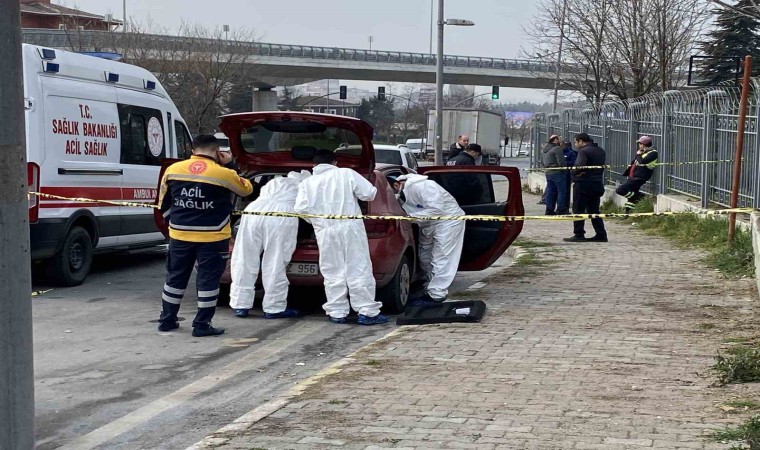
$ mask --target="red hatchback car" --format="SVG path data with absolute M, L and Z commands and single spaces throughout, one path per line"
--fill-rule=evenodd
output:
M 335 151 L 338 166 L 352 168 L 367 178 L 379 191 L 372 202 L 360 202 L 363 213 L 374 215 L 406 215 L 385 177 L 407 173 L 407 169 L 400 166 L 385 166 L 376 169 L 372 140 L 373 128 L 360 119 L 332 115 L 294 112 L 255 112 L 222 116 L 221 129 L 229 139 L 231 150 L 245 177 L 255 184 L 253 196 L 237 201 L 241 210 L 258 195 L 260 187 L 273 178 L 286 175 L 291 170 L 311 169 L 313 156 L 317 149 L 327 148 Z M 486 166 L 438 166 L 419 168 L 418 172 L 427 175 L 452 193 L 467 214 L 507 215 L 524 215 L 519 172 L 516 168 Z M 411 285 L 417 273 L 416 226 L 408 221 L 386 220 L 365 220 L 374 275 L 377 283 L 377 297 L 389 310 L 402 311 L 409 295 Z M 465 233 L 465 246 L 458 270 L 467 271 L 483 270 L 495 262 L 518 236 L 522 228 L 522 221 L 499 222 L 468 221 Z M 298 234 L 298 244 L 287 272 L 291 285 L 321 287 L 323 280 L 319 272 L 317 243 L 311 225 L 301 219 Z M 463 196 L 456 190 L 463 177 L 469 177 L 468 186 L 477 178 L 480 188 Z M 160 213 L 155 216 L 162 230 L 167 228 Z M 231 283 L 229 267 L 222 280 L 223 285 Z M 230 250 L 234 246 L 234 230 Z

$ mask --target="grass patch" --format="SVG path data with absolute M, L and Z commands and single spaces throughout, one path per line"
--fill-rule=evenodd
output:
M 513 245 L 518 246 L 525 249 L 534 248 L 541 248 L 550 247 L 554 246 L 554 244 L 526 239 L 522 238 L 517 238 Z
M 760 403 L 750 400 L 736 400 L 734 401 L 725 402 L 724 405 L 728 407 L 746 410 L 755 410 L 760 409 Z
M 742 424 L 736 427 L 728 427 L 722 430 L 712 433 L 711 437 L 717 442 L 727 443 L 730 442 L 738 442 L 740 445 L 732 447 L 732 450 L 745 449 L 756 450 L 760 450 L 760 415 L 755 415 Z
M 710 330 L 716 328 L 716 325 L 712 323 L 700 323 L 698 326 L 699 329 L 704 330 Z
M 681 246 L 688 247 L 696 247 L 709 252 L 704 262 L 710 267 L 718 270 L 729 278 L 752 277 L 754 273 L 754 257 L 750 233 L 737 228 L 733 247 L 729 248 L 727 244 L 727 221 L 722 219 L 704 219 L 692 214 L 680 214 L 676 216 L 664 216 L 640 217 L 635 220 L 638 227 L 648 232 L 663 236 Z
M 760 381 L 760 347 L 750 347 L 739 346 L 730 349 L 726 355 L 718 354 L 716 357 L 716 362 L 710 369 L 716 373 L 720 384 L 744 383 Z
M 538 266 L 538 267 L 551 265 L 553 263 L 550 261 L 541 259 L 537 257 L 531 253 L 526 253 L 518 258 L 513 265 L 515 267 L 521 267 Z
M 346 401 L 337 399 L 333 399 L 329 401 L 328 400 L 328 404 L 338 405 L 339 404 L 345 404 L 348 402 Z
M 382 361 L 376 360 L 372 359 L 374 360 L 369 360 L 365 362 L 365 365 L 372 366 L 380 366 L 383 364 Z
M 614 203 L 614 201 L 609 197 L 606 201 L 601 204 L 600 208 L 600 212 L 604 214 L 622 213 L 623 209 Z

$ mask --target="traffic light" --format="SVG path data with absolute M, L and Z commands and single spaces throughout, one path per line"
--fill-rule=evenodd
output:
M 492 86 L 492 90 L 491 97 L 492 99 L 497 100 L 499 99 L 499 86 Z
M 385 92 L 385 87 L 381 87 L 378 87 L 378 96 L 377 94 L 378 100 L 383 101 L 386 99 Z
M 347 86 L 340 86 L 339 89 L 339 97 L 342 101 L 343 100 L 347 99 Z

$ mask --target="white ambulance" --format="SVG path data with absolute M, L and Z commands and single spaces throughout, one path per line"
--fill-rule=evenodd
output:
M 187 158 L 191 150 L 191 137 L 183 120 L 167 93 L 155 77 L 145 69 L 103 58 L 23 44 L 23 61 L 29 190 L 65 197 L 144 203 L 153 203 L 157 195 L 156 188 L 162 158 Z M 165 242 L 156 226 L 151 208 L 113 206 L 32 196 L 29 208 L 32 260 L 45 262 L 49 279 L 67 286 L 81 284 L 89 273 L 94 253 L 151 246 Z

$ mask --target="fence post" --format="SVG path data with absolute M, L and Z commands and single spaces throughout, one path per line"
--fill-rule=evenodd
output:
M 715 123 L 719 109 L 719 101 L 726 99 L 726 92 L 718 90 L 714 90 L 707 93 L 705 101 L 704 122 L 702 145 L 702 153 L 701 157 L 702 161 L 708 161 L 713 159 L 715 139 Z M 702 184 L 700 194 L 702 208 L 708 208 L 711 196 L 711 186 L 715 169 L 715 164 L 701 163 L 701 176 Z
M 672 134 L 671 114 L 678 91 L 671 90 L 663 93 L 663 104 L 661 121 L 662 139 L 662 145 L 658 153 L 658 162 L 663 163 L 672 162 L 671 156 L 674 151 L 674 138 Z M 660 165 L 658 175 L 659 183 L 659 194 L 663 195 L 668 193 L 668 182 L 673 169 L 672 166 Z
M 592 120 L 592 118 L 595 113 L 594 109 L 587 108 L 581 111 L 581 132 L 589 133 L 590 129 L 590 125 Z
M 754 103 L 750 103 L 755 107 L 755 113 L 756 117 L 755 128 L 756 133 L 754 155 L 756 166 L 756 174 L 760 174 L 760 93 L 758 84 L 756 80 L 753 80 L 753 94 L 755 98 Z M 755 177 L 753 196 L 753 208 L 760 208 L 760 177 Z
M 602 147 L 605 151 L 609 151 L 609 143 L 611 130 L 610 117 L 609 118 L 610 112 L 609 107 L 612 103 L 603 103 L 600 108 L 601 114 L 602 136 Z M 607 179 L 604 180 L 605 185 L 608 184 L 611 179 L 611 172 L 608 170 L 603 171 Z

